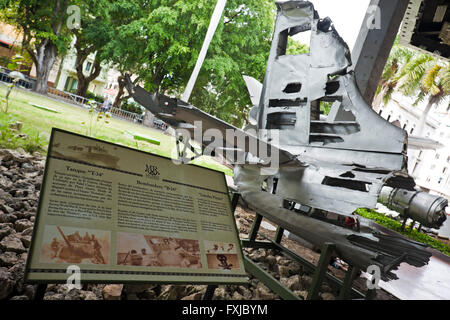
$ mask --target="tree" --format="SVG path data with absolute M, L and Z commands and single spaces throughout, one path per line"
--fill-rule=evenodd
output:
M 75 67 L 77 74 L 77 89 L 76 94 L 85 98 L 90 82 L 98 77 L 101 71 L 101 65 L 104 60 L 104 48 L 110 39 L 112 31 L 108 14 L 108 3 L 103 0 L 85 0 L 81 3 L 81 20 L 82 24 L 81 28 L 72 30 L 75 40 L 74 47 L 76 51 L 76 60 Z M 86 61 L 91 54 L 95 54 L 95 58 L 90 69 L 86 70 L 88 74 L 86 75 L 84 66 Z
M 111 22 L 116 24 L 114 36 L 107 46 L 108 58 L 122 73 L 127 71 L 136 75 L 135 82 L 144 82 L 146 90 L 180 96 L 196 63 L 216 2 L 205 0 L 192 1 L 188 0 L 163 0 L 152 2 L 141 0 L 126 1 L 118 0 L 111 3 L 110 12 Z M 234 0 L 228 0 L 224 15 L 214 36 L 192 94 L 190 102 L 200 108 L 224 120 L 240 125 L 245 117 L 251 104 L 242 75 L 249 75 L 263 81 L 272 36 L 275 13 L 275 4 L 269 0 L 250 0 L 245 2 Z M 119 95 L 122 88 L 119 81 Z
M 438 104 L 449 95 L 450 87 L 450 71 L 448 62 L 439 60 L 428 54 L 420 53 L 402 46 L 396 40 L 386 64 L 378 87 L 374 103 L 375 106 L 379 106 L 382 102 L 386 105 L 391 98 L 392 94 L 396 90 L 406 96 L 416 96 L 413 106 L 428 98 L 428 102 L 423 113 L 416 131 L 416 135 L 422 135 L 428 114 L 434 104 Z
M 276 9 L 272 1 L 263 1 L 253 0 L 245 1 L 229 0 L 226 6 L 223 18 L 224 22 L 220 24 L 212 41 L 206 58 L 191 97 L 191 102 L 198 107 L 213 115 L 237 126 L 241 126 L 247 117 L 251 106 L 251 102 L 242 76 L 247 75 L 263 81 L 273 33 Z M 198 56 L 199 49 L 194 57 Z
M 414 51 L 407 48 L 398 44 L 398 38 L 397 38 L 392 48 L 382 73 L 380 81 L 376 92 L 374 101 L 373 105 L 375 110 L 378 110 L 382 103 L 385 105 L 388 103 L 391 98 L 392 94 L 395 90 L 397 86 L 401 72 L 403 66 L 410 61 L 410 60 L 414 55 Z
M 402 69 L 399 78 L 399 88 L 400 92 L 407 96 L 416 96 L 415 105 L 427 98 L 427 104 L 421 117 L 417 130 L 417 135 L 422 135 L 428 114 L 434 104 L 438 104 L 446 97 L 450 95 L 450 70 L 448 62 L 441 61 L 427 54 L 417 54 L 407 62 Z
M 0 15 L 3 20 L 19 29 L 23 36 L 22 42 L 22 46 L 28 52 L 36 67 L 37 79 L 35 89 L 38 93 L 46 94 L 48 86 L 47 81 L 52 67 L 58 54 L 64 53 L 70 40 L 67 34 L 67 30 L 65 23 L 67 16 L 66 12 L 68 5 L 68 0 L 9 0 L 3 1 L 0 5 Z
M 136 0 L 118 0 L 110 2 L 107 8 L 108 12 L 110 29 L 109 40 L 103 48 L 103 58 L 121 73 L 118 78 L 118 93 L 113 103 L 113 107 L 119 108 L 123 100 L 127 100 L 130 96 L 125 94 L 124 77 L 125 73 L 129 73 L 133 75 L 137 75 L 134 82 L 136 83 L 142 79 L 138 75 L 138 71 L 145 66 L 146 61 L 148 57 L 146 53 L 147 40 L 146 36 L 142 34 L 144 22 L 145 17 L 151 12 L 151 8 L 146 1 Z

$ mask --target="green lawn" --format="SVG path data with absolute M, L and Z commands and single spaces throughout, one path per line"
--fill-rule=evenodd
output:
M 28 135 L 35 141 L 40 134 L 39 143 L 46 151 L 52 127 L 58 128 L 85 135 L 89 133 L 87 126 L 92 116 L 88 110 L 44 96 L 36 94 L 32 92 L 14 89 L 10 94 L 8 115 L 0 111 L 0 124 L 3 128 L 8 122 L 15 121 L 23 122 L 22 132 Z M 175 139 L 161 131 L 115 118 L 108 119 L 109 124 L 97 122 L 93 116 L 94 128 L 91 132 L 93 137 L 103 140 L 164 156 L 174 158 L 176 154 Z M 201 157 L 191 162 L 198 165 L 221 171 L 231 176 L 233 171 L 209 157 Z M 130 134 L 126 134 L 126 131 L 145 137 L 149 140 L 159 140 L 160 145 L 153 144 L 141 139 L 136 141 Z M 6 86 L 0 82 L 0 97 L 4 98 L 6 91 Z M 32 106 L 33 104 L 41 107 Z

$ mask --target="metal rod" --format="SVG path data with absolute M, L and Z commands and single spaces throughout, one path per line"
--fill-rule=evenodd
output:
M 232 208 L 232 212 L 234 213 L 238 204 L 239 198 L 240 198 L 240 194 L 238 193 L 233 193 L 231 204 Z
M 204 294 L 203 299 L 204 300 L 212 300 L 214 295 L 215 289 L 219 286 L 215 285 L 208 285 Z
M 273 249 L 278 250 L 286 256 L 300 263 L 304 268 L 310 272 L 315 272 L 316 266 L 312 263 L 285 247 L 281 245 L 266 237 L 270 242 L 264 241 L 250 241 L 246 239 L 241 240 L 243 247 L 260 248 L 269 249 Z M 342 287 L 343 283 L 342 281 L 330 273 L 326 273 L 325 277 L 329 284 L 335 287 L 336 289 Z M 364 298 L 365 296 L 364 294 L 354 288 L 350 288 L 353 295 L 359 298 Z
M 332 255 L 335 250 L 335 244 L 327 242 L 323 246 L 320 258 L 315 272 L 312 280 L 312 284 L 307 297 L 307 300 L 314 300 L 318 299 L 318 295 L 325 275 Z
M 257 213 L 256 212 L 255 219 L 251 228 L 251 230 L 249 234 L 249 240 L 251 241 L 255 241 L 260 227 L 260 226 L 263 216 Z
M 350 265 L 347 271 L 345 276 L 343 285 L 340 291 L 338 298 L 338 300 L 348 300 L 350 297 L 351 290 L 352 288 L 352 284 L 354 280 L 357 276 L 359 271 L 359 269 Z
M 410 231 L 413 231 L 414 227 L 416 221 L 415 220 L 411 223 L 410 227 Z
M 47 288 L 47 284 L 38 284 L 36 290 L 36 291 L 33 298 L 34 301 L 42 301 L 44 297 Z
M 283 300 L 300 300 L 300 298 L 287 288 L 284 286 L 276 279 L 244 255 L 244 262 L 245 270 L 252 275 L 257 278 L 273 291 L 280 296 Z
M 281 239 L 282 239 L 284 233 L 284 229 L 278 226 L 276 232 L 274 240 L 277 243 L 281 243 Z
M 368 289 L 366 293 L 365 300 L 374 300 L 377 294 L 376 293 L 376 289 Z
M 405 217 L 402 224 L 401 230 L 404 231 L 405 229 L 406 223 L 408 218 L 406 217 Z
M 218 0 L 211 19 L 205 39 L 195 66 L 182 97 L 182 101 L 188 102 L 189 99 L 196 81 L 200 70 L 205 58 L 211 41 L 217 28 L 226 4 L 226 0 Z

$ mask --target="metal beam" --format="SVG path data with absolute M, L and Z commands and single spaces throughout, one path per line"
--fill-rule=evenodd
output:
M 244 262 L 245 270 L 252 275 L 260 280 L 268 287 L 277 294 L 284 300 L 300 300 L 300 298 L 287 288 L 283 285 L 276 279 L 267 272 L 261 268 L 251 260 L 248 257 L 244 256 Z
M 360 91 L 366 102 L 371 105 L 384 67 L 399 29 L 402 20 L 410 0 L 371 0 L 354 47 L 352 51 L 352 59 L 354 66 L 356 81 Z
M 319 299 L 319 292 L 329 265 L 332 256 L 335 250 L 335 244 L 327 242 L 323 246 L 320 258 L 315 272 L 312 281 L 311 287 L 308 293 L 307 300 L 315 300 Z

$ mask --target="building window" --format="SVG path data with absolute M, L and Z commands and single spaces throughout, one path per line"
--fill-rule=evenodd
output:
M 386 120 L 389 121 L 391 117 L 391 115 L 389 115 Z
M 436 160 L 438 160 L 440 156 L 439 154 L 436 154 L 435 157 Z
M 88 61 L 86 64 L 85 71 L 90 72 L 92 65 L 92 63 Z
M 444 175 L 447 171 L 447 167 L 444 167 L 442 172 Z
M 382 114 L 382 110 L 380 108 L 379 113 L 380 117 Z
M 415 128 L 411 128 L 410 133 L 411 135 L 413 133 L 414 129 Z

